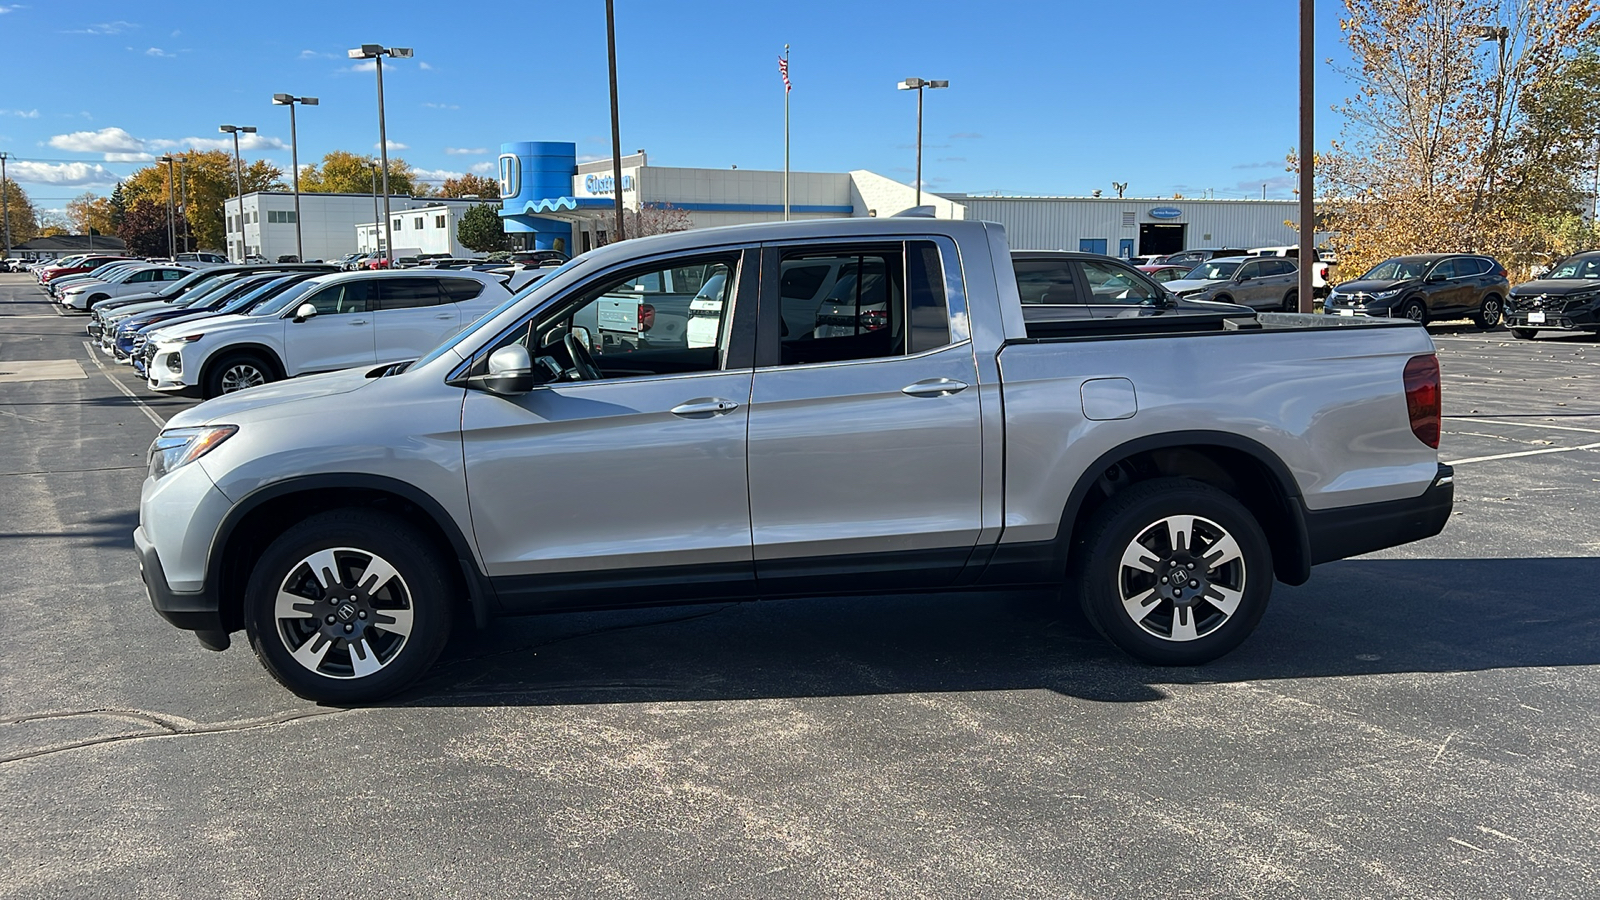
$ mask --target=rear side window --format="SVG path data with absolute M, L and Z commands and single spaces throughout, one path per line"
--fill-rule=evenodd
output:
M 404 277 L 402 278 L 382 279 L 376 283 L 381 298 L 380 308 L 384 310 L 404 309 L 434 306 L 442 302 L 437 279 L 422 277 Z
M 780 295 L 782 299 L 807 300 L 813 298 L 828 276 L 831 268 L 828 264 L 790 264 L 783 267 L 780 288 Z
M 1020 260 L 1013 263 L 1022 304 L 1082 304 L 1073 277 L 1072 263 L 1064 260 Z
M 445 297 L 445 302 L 465 302 L 476 298 L 483 292 L 484 284 L 476 280 L 467 278 L 446 278 L 439 280 L 439 286 Z
M 914 241 L 907 244 L 907 291 L 909 302 L 909 353 L 917 353 L 938 348 L 950 343 L 949 313 L 944 286 L 944 275 L 938 249 L 931 241 Z

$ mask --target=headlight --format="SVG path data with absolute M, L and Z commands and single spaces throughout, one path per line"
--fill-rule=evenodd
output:
M 1382 300 L 1391 299 L 1401 293 L 1401 289 L 1387 290 L 1389 291 L 1375 292 L 1372 297 L 1377 300 Z
M 238 425 L 218 425 L 169 429 L 162 432 L 153 443 L 149 451 L 149 476 L 157 479 L 203 456 L 237 432 Z

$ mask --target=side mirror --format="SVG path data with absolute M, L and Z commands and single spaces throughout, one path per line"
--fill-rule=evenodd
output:
M 571 328 L 571 333 L 584 348 L 592 353 L 594 349 L 592 342 L 592 337 L 589 329 L 585 326 L 578 325 Z M 653 308 L 651 319 L 653 320 Z
M 318 314 L 316 307 L 310 303 L 303 303 L 297 308 L 293 317 L 293 322 L 300 323 L 314 317 Z
M 1242 283 L 1250 280 L 1251 276 L 1242 272 L 1235 277 L 1235 282 Z
M 510 344 L 495 351 L 489 356 L 487 373 L 481 377 L 480 382 L 484 389 L 501 396 L 510 396 L 528 393 L 535 385 L 533 363 L 527 349 L 520 344 Z
M 1428 283 L 1437 283 L 1445 281 L 1444 275 L 1440 274 L 1431 274 L 1424 280 Z

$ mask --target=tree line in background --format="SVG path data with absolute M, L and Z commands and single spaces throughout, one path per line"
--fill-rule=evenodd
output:
M 1347 118 L 1342 136 L 1316 162 L 1323 228 L 1337 233 L 1331 240 L 1349 277 L 1390 256 L 1429 252 L 1481 252 L 1497 257 L 1519 276 L 1577 250 L 1600 246 L 1600 24 L 1596 0 L 1344 0 L 1343 31 L 1355 62 L 1349 74 L 1358 92 L 1336 108 Z
M 69 233 L 114 235 L 124 240 L 130 253 L 145 256 L 166 255 L 168 247 L 168 208 L 169 186 L 176 215 L 173 220 L 178 248 L 225 250 L 226 216 L 225 202 L 236 194 L 233 156 L 225 150 L 173 153 L 177 160 L 170 169 L 162 162 L 140 168 L 118 184 L 108 198 L 88 192 L 67 203 L 64 216 L 39 212 L 21 188 L 9 179 L 5 184 L 13 245 L 38 237 Z M 320 162 L 302 166 L 300 188 L 305 193 L 370 193 L 379 162 L 373 157 L 336 150 L 325 155 Z M 389 159 L 389 190 L 391 195 L 425 197 L 499 196 L 498 181 L 471 174 L 446 179 L 437 187 L 423 181 L 404 159 Z M 282 169 L 263 160 L 255 160 L 243 166 L 240 179 L 244 192 L 289 190 L 288 176 Z

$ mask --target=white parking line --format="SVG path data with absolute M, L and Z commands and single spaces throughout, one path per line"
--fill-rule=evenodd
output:
M 1466 464 L 1537 455 L 1600 449 L 1600 442 L 1572 447 L 1552 448 L 1515 452 L 1450 461 L 1446 461 L 1446 465 L 1456 466 Z
M 133 393 L 122 383 L 102 364 L 90 342 L 83 340 L 82 344 L 92 362 L 119 391 L 132 400 L 149 419 L 159 428 L 165 428 L 166 420 L 158 414 Z
M 1581 432 L 1596 434 L 1600 434 L 1600 429 L 1586 428 L 1571 426 L 1565 426 L 1534 422 L 1510 421 L 1476 418 L 1458 418 L 1452 417 L 1445 420 L 1449 422 L 1466 422 L 1491 425 L 1510 425 L 1535 428 Z

